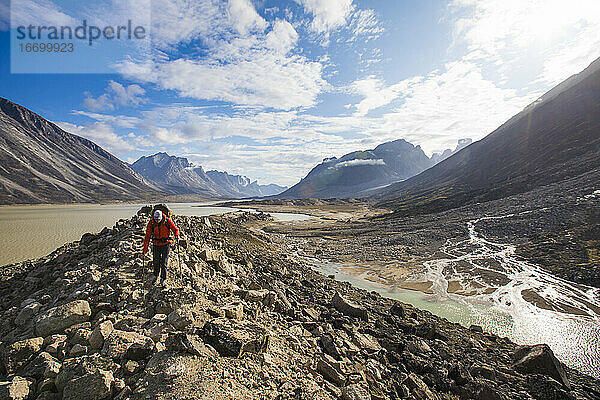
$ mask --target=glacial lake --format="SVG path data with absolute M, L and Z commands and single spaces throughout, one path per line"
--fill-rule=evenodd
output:
M 16 206 L 0 206 L 0 225 L 5 233 L 0 238 L 0 266 L 44 256 L 66 243 L 79 240 L 84 233 L 91 232 L 98 232 L 106 226 L 112 227 L 117 220 L 133 216 L 144 204 L 78 204 L 74 205 L 38 205 Z M 221 214 L 239 210 L 235 208 L 212 206 L 216 203 L 168 203 L 174 214 L 190 216 L 204 216 Z M 282 221 L 303 220 L 311 217 L 301 214 L 271 213 L 274 217 Z

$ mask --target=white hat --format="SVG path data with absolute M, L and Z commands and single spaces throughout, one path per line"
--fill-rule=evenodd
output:
M 159 221 L 161 221 L 163 216 L 163 214 L 160 210 L 156 210 L 153 215 L 154 220 Z

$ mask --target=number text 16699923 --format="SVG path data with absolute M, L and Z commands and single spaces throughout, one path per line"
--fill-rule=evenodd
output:
M 24 53 L 70 53 L 74 51 L 74 43 L 20 43 L 19 46 L 21 52 Z

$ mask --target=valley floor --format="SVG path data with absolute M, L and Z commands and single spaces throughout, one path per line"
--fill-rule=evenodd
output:
M 285 247 L 289 244 L 259 230 L 274 223 L 267 215 L 238 212 L 218 217 L 175 217 L 187 240 L 171 258 L 169 279 L 163 287 L 157 287 L 141 273 L 144 264 L 138 257 L 147 217 L 125 219 L 97 234 L 86 234 L 80 241 L 66 245 L 44 258 L 5 267 L 0 274 L 0 353 L 2 362 L 0 390 L 1 398 L 74 399 L 84 398 L 155 399 L 195 398 L 204 399 L 427 399 L 600 399 L 600 381 L 561 365 L 546 345 L 519 347 L 508 339 L 482 331 L 480 327 L 466 328 L 412 307 L 321 275 Z M 366 248 L 365 261 L 377 250 Z M 342 246 L 332 248 L 344 257 Z M 281 230 L 286 224 L 275 224 Z M 406 247 L 401 252 L 410 256 Z
M 237 203 L 238 208 L 246 207 L 266 212 L 287 212 L 314 215 L 314 219 L 292 223 L 270 223 L 261 228 L 266 232 L 280 234 L 300 255 L 333 261 L 346 266 L 346 271 L 364 275 L 367 269 L 366 278 L 388 285 L 431 292 L 432 282 L 419 282 L 416 278 L 423 272 L 426 262 L 448 256 L 445 252 L 448 242 L 459 243 L 470 239 L 469 222 L 475 222 L 478 234 L 494 243 L 514 246 L 515 258 L 531 264 L 538 265 L 557 277 L 579 284 L 600 288 L 600 191 L 600 171 L 594 171 L 575 179 L 504 199 L 467 206 L 435 214 L 388 219 L 389 210 L 377 208 L 370 203 L 351 200 L 274 200 Z M 458 282 L 449 277 L 448 292 L 469 295 L 483 293 L 504 282 L 494 270 L 493 260 L 480 260 L 486 268 L 477 271 L 487 284 L 475 282 Z

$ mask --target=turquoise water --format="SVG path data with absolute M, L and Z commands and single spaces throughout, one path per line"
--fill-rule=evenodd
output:
M 347 282 L 358 288 L 377 292 L 383 296 L 404 302 L 463 326 L 478 325 L 485 331 L 506 337 L 519 344 L 533 344 L 546 343 L 551 347 L 557 357 L 568 366 L 600 379 L 600 325 L 597 317 L 573 315 L 536 308 L 527 303 L 514 302 L 509 310 L 500 306 L 490 298 L 486 300 L 481 296 L 464 297 L 459 295 L 449 295 L 442 298 L 436 295 L 430 295 L 411 290 L 390 288 L 363 278 L 345 273 L 341 265 L 330 262 L 312 259 L 307 259 L 314 269 L 326 275 L 334 275 L 337 280 Z

